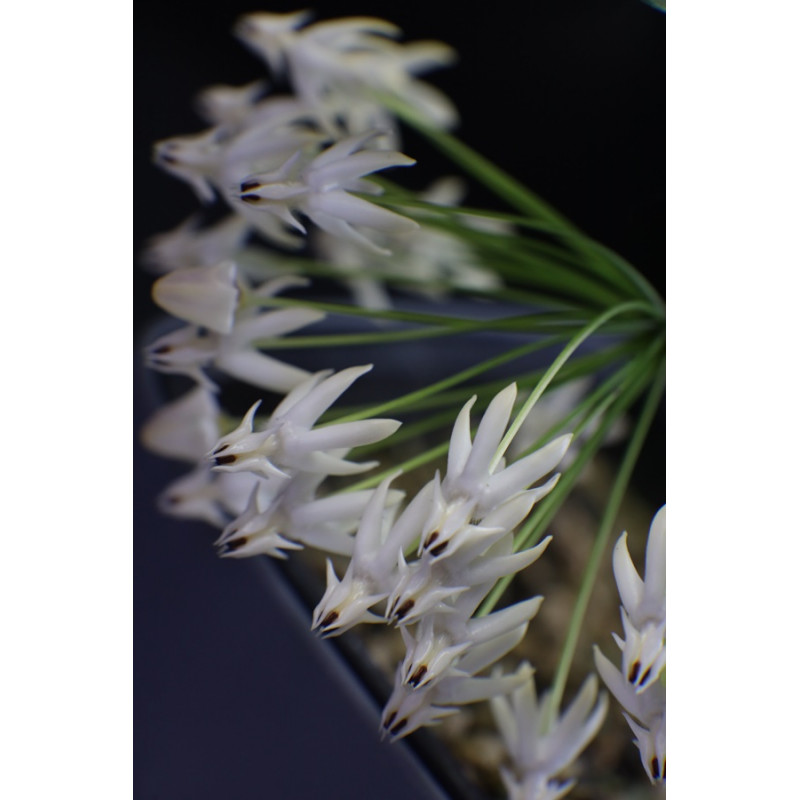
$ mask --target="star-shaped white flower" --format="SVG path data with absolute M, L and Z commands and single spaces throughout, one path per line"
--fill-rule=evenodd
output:
M 518 572 L 531 565 L 542 555 L 553 537 L 547 537 L 536 546 L 513 554 L 513 534 L 497 527 L 492 534 L 502 537 L 487 546 L 487 541 L 479 539 L 468 546 L 463 546 L 450 557 L 437 557 L 430 551 L 425 551 L 419 560 L 407 563 L 402 553 L 398 555 L 399 577 L 387 601 L 386 618 L 398 624 L 407 625 L 419 620 L 435 609 L 441 610 L 444 601 L 452 602 L 461 594 L 473 588 L 487 585 L 486 593 L 499 578 Z
M 347 368 L 332 375 L 330 370 L 318 372 L 295 387 L 278 405 L 263 428 L 254 431 L 255 415 L 261 401 L 256 402 L 248 411 L 239 426 L 221 439 L 207 457 L 218 471 L 249 471 L 266 478 L 287 478 L 299 471 L 331 475 L 350 475 L 372 468 L 376 462 L 356 463 L 347 460 L 343 457 L 351 448 L 380 441 L 396 431 L 401 423 L 395 420 L 377 419 L 313 427 L 317 420 L 355 380 L 372 369 L 372 365 Z
M 353 534 L 375 490 L 345 492 L 320 498 L 315 498 L 315 492 L 326 476 L 307 473 L 300 473 L 276 488 L 275 496 L 263 504 L 256 486 L 243 514 L 230 522 L 216 542 L 220 556 L 238 558 L 264 554 L 279 558 L 286 558 L 284 550 L 297 550 L 307 546 L 324 552 L 350 556 L 353 552 L 354 542 Z M 396 505 L 403 497 L 403 492 L 390 492 L 388 499 L 390 506 Z
M 413 165 L 415 161 L 399 152 L 380 150 L 364 150 L 365 145 L 379 135 L 379 130 L 349 137 L 337 142 L 305 164 L 299 151 L 274 172 L 253 174 L 241 182 L 239 199 L 250 207 L 276 216 L 287 225 L 303 233 L 307 231 L 294 212 L 302 212 L 324 231 L 382 253 L 386 253 L 357 229 L 364 228 L 401 234 L 416 230 L 419 226 L 413 220 L 373 204 L 349 192 L 380 192 L 375 184 L 361 180 L 364 176 L 388 167 Z
M 406 654 L 402 664 L 402 670 L 404 683 L 417 689 L 437 681 L 458 665 L 463 654 L 472 648 L 516 630 L 524 636 L 529 622 L 537 613 L 543 600 L 541 596 L 524 601 L 482 617 L 472 617 L 477 606 L 491 587 L 481 586 L 479 591 L 464 594 L 450 606 L 430 613 L 420 619 L 412 633 L 409 626 L 402 626 L 401 630 L 406 648 Z
M 390 476 L 379 485 L 365 509 L 356 534 L 352 558 L 343 577 L 339 580 L 331 562 L 327 563 L 327 586 L 324 594 L 313 613 L 312 630 L 318 630 L 325 637 L 339 635 L 358 624 L 368 622 L 383 622 L 383 619 L 368 610 L 386 598 L 397 580 L 397 553 L 403 551 L 419 536 L 425 521 L 430 513 L 431 485 L 422 488 L 395 521 L 386 509 L 390 483 L 397 476 Z
M 450 667 L 436 682 L 417 688 L 406 683 L 402 663 L 397 669 L 392 693 L 384 707 L 381 722 L 382 734 L 388 734 L 392 741 L 405 737 L 421 727 L 436 724 L 446 717 L 458 713 L 458 706 L 487 700 L 493 697 L 511 692 L 529 680 L 533 672 L 529 664 L 523 663 L 513 674 L 507 675 L 494 674 L 486 677 L 476 677 L 476 674 L 507 654 L 520 640 L 522 635 L 518 628 L 511 632 L 474 647 L 460 659 L 457 668 Z

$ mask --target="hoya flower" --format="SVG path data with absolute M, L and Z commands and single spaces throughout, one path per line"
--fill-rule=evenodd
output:
M 164 457 L 187 461 L 195 463 L 202 459 L 207 451 L 219 437 L 219 408 L 214 394 L 203 387 L 198 386 L 180 398 L 159 408 L 145 423 L 140 432 L 141 441 L 147 449 Z
M 230 261 L 225 261 L 213 266 L 202 266 L 174 270 L 158 279 L 152 287 L 153 300 L 163 309 L 178 318 L 222 334 L 227 334 L 231 332 L 239 299 L 239 292 L 236 282 L 236 265 Z
M 596 667 L 606 685 L 625 710 L 624 715 L 635 737 L 635 742 L 639 750 L 643 766 L 652 783 L 660 783 L 666 780 L 666 688 L 659 680 L 641 691 L 631 683 L 595 645 L 594 654 Z
M 372 365 L 347 368 L 333 375 L 330 370 L 318 372 L 292 389 L 278 405 L 262 430 L 254 430 L 254 420 L 260 401 L 253 405 L 235 430 L 222 438 L 207 456 L 217 470 L 234 471 L 249 471 L 266 478 L 284 478 L 297 471 L 334 475 L 347 475 L 361 472 L 374 466 L 376 462 L 356 463 L 345 460 L 344 454 L 353 447 L 380 441 L 395 432 L 402 423 L 392 420 L 378 419 L 314 427 L 317 420 L 356 379 L 372 369 Z
M 217 389 L 216 384 L 206 376 L 204 369 L 213 367 L 226 374 L 266 390 L 283 393 L 289 391 L 308 377 L 309 372 L 280 361 L 258 350 L 255 343 L 261 340 L 281 336 L 323 319 L 325 314 L 310 309 L 294 308 L 258 313 L 243 312 L 239 314 L 230 333 L 225 335 L 205 331 L 197 326 L 188 326 L 164 335 L 150 345 L 146 351 L 147 366 L 167 374 L 182 374 L 192 378 L 201 386 L 213 391 Z M 257 290 L 262 296 L 268 296 L 298 281 L 291 278 L 278 278 Z
M 250 229 L 248 222 L 239 215 L 231 214 L 215 224 L 201 229 L 197 217 L 191 217 L 171 231 L 152 237 L 143 254 L 143 263 L 152 270 L 161 273 L 182 268 L 205 266 L 210 267 L 232 258 L 243 246 Z
M 325 592 L 313 613 L 312 630 L 318 630 L 325 637 L 339 635 L 358 624 L 366 622 L 383 622 L 383 619 L 368 610 L 387 597 L 397 580 L 397 554 L 407 548 L 420 534 L 424 523 L 430 512 L 431 485 L 422 488 L 395 521 L 386 508 L 391 498 L 389 487 L 395 476 L 390 476 L 379 485 L 365 508 L 355 536 L 352 558 L 342 579 L 338 578 L 330 560 L 327 564 L 327 583 Z
M 394 166 L 411 166 L 415 161 L 399 152 L 362 149 L 380 132 L 373 132 L 349 137 L 331 146 L 304 165 L 299 151 L 274 172 L 250 175 L 241 185 L 239 198 L 243 203 L 277 217 L 289 226 L 303 233 L 307 231 L 295 215 L 296 211 L 303 213 L 325 232 L 385 253 L 353 226 L 398 234 L 413 232 L 418 226 L 414 221 L 355 196 L 350 191 L 374 193 L 377 187 L 361 178 L 378 170 Z
M 608 699 L 604 693 L 597 701 L 597 678 L 591 675 L 584 683 L 569 708 L 562 714 L 553 717 L 553 722 L 545 729 L 546 721 L 550 718 L 552 694 L 548 692 L 539 700 L 532 678 L 514 691 L 510 698 L 499 696 L 490 700 L 494 717 L 511 759 L 511 769 L 501 769 L 501 776 L 508 792 L 509 800 L 556 800 L 569 792 L 575 781 L 561 782 L 556 776 L 573 762 L 595 736 L 602 724 L 607 713 Z
M 507 654 L 521 639 L 525 631 L 515 630 L 473 648 L 459 660 L 458 668 L 451 667 L 435 682 L 416 688 L 406 683 L 402 663 L 397 669 L 392 693 L 383 710 L 381 722 L 382 733 L 389 735 L 392 741 L 402 738 L 421 727 L 436 724 L 446 717 L 458 713 L 458 706 L 482 701 L 513 691 L 529 680 L 533 672 L 529 664 L 523 663 L 513 674 L 507 675 L 494 674 L 488 677 L 475 677 L 478 673 Z

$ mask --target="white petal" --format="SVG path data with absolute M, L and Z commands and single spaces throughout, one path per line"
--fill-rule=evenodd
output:
M 310 428 L 313 424 L 350 386 L 357 379 L 371 370 L 373 365 L 365 365 L 345 369 L 323 380 L 304 396 L 295 403 L 286 413 L 286 418 L 291 420 L 293 424 L 301 428 Z M 273 418 L 277 416 L 277 408 Z
M 297 440 L 291 444 L 291 453 L 303 454 L 318 450 L 330 450 L 340 448 L 351 448 L 379 441 L 388 437 L 395 433 L 401 425 L 399 421 L 384 419 L 371 419 L 361 421 L 329 425 L 298 435 Z
M 340 219 L 348 223 L 391 233 L 407 234 L 418 229 L 419 225 L 411 219 L 340 190 L 332 190 L 310 196 L 303 204 L 303 210 L 315 221 L 318 214 Z
M 665 537 L 666 517 L 666 506 L 664 505 L 657 513 L 653 519 L 649 533 L 646 551 L 645 578 L 645 592 L 648 598 L 648 605 L 652 603 L 664 602 L 666 591 L 666 541 Z
M 463 472 L 465 483 L 476 480 L 484 475 L 488 475 L 488 467 L 504 434 L 515 401 L 517 389 L 516 384 L 512 383 L 494 397 L 486 410 L 476 433 L 471 452 Z
M 478 396 L 473 395 L 467 403 L 463 406 L 456 419 L 451 436 L 448 454 L 447 475 L 459 476 L 463 471 L 472 448 L 470 428 L 470 411 Z
M 623 532 L 615 545 L 612 560 L 613 570 L 622 603 L 629 616 L 635 617 L 644 597 L 644 585 L 632 561 L 627 545 L 627 532 Z
M 223 353 L 214 363 L 222 372 L 256 387 L 281 394 L 291 390 L 308 378 L 308 372 L 275 359 L 269 356 L 251 349 Z

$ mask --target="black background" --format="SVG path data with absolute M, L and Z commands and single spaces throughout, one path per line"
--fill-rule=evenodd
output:
M 219 562 L 209 544 L 215 536 L 209 527 L 165 521 L 153 509 L 152 495 L 184 469 L 137 451 L 135 564 L 135 759 L 136 797 L 194 800 L 268 798 L 357 798 L 426 797 L 417 776 L 389 746 L 376 747 L 377 710 L 355 713 L 336 682 L 322 674 L 327 651 L 274 613 L 275 590 L 265 591 L 262 569 L 246 562 Z M 585 231 L 633 262 L 660 291 L 664 291 L 665 16 L 637 0 L 550 0 L 546 2 L 459 4 L 442 3 L 328 2 L 315 6 L 319 18 L 358 15 L 381 16 L 401 26 L 408 39 L 441 39 L 459 50 L 461 63 L 426 77 L 452 97 L 463 117 L 458 136 L 531 187 Z M 262 9 L 250 3 L 229 2 L 206 6 L 201 3 L 137 3 L 135 10 L 135 243 L 138 251 L 146 237 L 172 228 L 198 207 L 190 188 L 150 165 L 152 141 L 203 129 L 192 109 L 193 94 L 211 83 L 242 84 L 264 75 L 262 64 L 229 34 L 237 15 L 252 10 L 293 11 L 301 7 L 278 2 Z M 663 411 L 635 480 L 654 505 L 663 503 Z M 420 161 L 408 183 L 418 188 L 451 169 L 436 153 L 410 135 L 403 150 Z M 135 269 L 134 293 L 138 335 L 154 312 L 149 299 L 150 276 Z M 148 411 L 147 375 L 137 384 L 136 424 Z M 467 202 L 500 207 L 485 193 L 473 188 Z

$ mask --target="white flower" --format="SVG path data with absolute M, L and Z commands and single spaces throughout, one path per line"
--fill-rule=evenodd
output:
M 221 334 L 227 334 L 231 332 L 239 299 L 239 292 L 236 282 L 236 265 L 230 261 L 225 261 L 213 266 L 192 267 L 174 270 L 159 278 L 152 286 L 152 296 L 157 305 L 177 318 L 204 327 Z
M 652 520 L 647 543 L 644 582 L 639 576 L 630 556 L 627 545 L 627 532 L 623 532 L 615 546 L 613 556 L 613 568 L 622 603 L 622 617 L 625 639 L 614 637 L 623 654 L 623 670 L 629 681 L 641 690 L 654 683 L 665 665 L 666 605 L 666 552 L 665 531 L 666 509 L 664 505 Z
M 212 125 L 223 125 L 235 129 L 240 127 L 252 115 L 258 98 L 264 94 L 267 87 L 265 81 L 258 80 L 241 86 L 234 86 L 219 84 L 212 85 L 201 91 L 196 97 L 195 104 L 197 109 L 206 122 Z
M 230 523 L 216 542 L 221 556 L 239 558 L 262 554 L 285 559 L 284 549 L 296 550 L 308 546 L 326 552 L 342 555 L 352 555 L 354 542 L 353 534 L 366 506 L 373 494 L 373 490 L 340 493 L 319 499 L 314 499 L 314 492 L 325 476 L 302 473 L 289 481 L 267 505 L 266 510 L 261 510 L 257 487 L 253 492 L 245 512 Z M 388 502 L 395 505 L 403 496 L 401 492 L 392 492 Z
M 172 175 L 187 182 L 195 192 L 200 202 L 211 203 L 215 198 L 215 192 L 212 180 L 218 172 L 222 157 L 221 139 L 223 135 L 221 129 L 213 128 L 196 134 L 173 137 L 154 143 L 153 158 L 156 164 Z
M 538 701 L 533 678 L 515 690 L 510 701 L 505 697 L 495 697 L 491 702 L 495 719 L 512 761 L 512 769 L 501 769 L 501 775 L 511 800 L 555 800 L 565 795 L 574 786 L 574 781 L 563 782 L 556 780 L 556 776 L 575 760 L 597 733 L 607 713 L 608 699 L 604 693 L 597 702 L 597 678 L 591 675 L 584 683 L 568 710 L 556 717 L 547 730 L 543 727 L 551 712 L 552 694 L 548 692 Z
M 666 548 L 665 535 L 666 507 L 662 506 L 654 517 L 650 527 L 646 551 L 645 580 L 641 579 L 631 559 L 627 546 L 627 533 L 622 534 L 614 549 L 613 566 L 622 604 L 621 611 L 625 640 L 614 634 L 615 641 L 622 652 L 622 673 L 595 647 L 594 652 L 597 669 L 610 690 L 626 711 L 625 717 L 634 733 L 644 768 L 653 783 L 665 781 L 666 763 L 666 689 L 660 678 L 666 665 Z
M 215 391 L 218 387 L 205 374 L 204 369 L 212 366 L 226 374 L 266 390 L 283 393 L 289 391 L 310 376 L 308 372 L 275 359 L 256 349 L 254 343 L 260 340 L 280 336 L 321 320 L 326 315 L 315 310 L 300 308 L 291 308 L 260 313 L 240 312 L 230 333 L 226 335 L 202 331 L 198 326 L 187 326 L 160 337 L 146 349 L 147 366 L 167 374 L 182 374 L 192 378 L 202 387 Z M 292 278 L 279 278 L 267 283 L 258 292 L 263 295 L 273 294 L 293 282 Z
M 143 254 L 143 263 L 153 271 L 162 273 L 181 268 L 204 266 L 210 267 L 233 257 L 243 246 L 250 228 L 249 222 L 238 215 L 232 213 L 216 224 L 200 229 L 198 219 L 192 216 L 171 231 L 157 235 L 151 238 Z
M 493 532 L 502 537 L 487 548 L 487 542 L 479 539 L 467 546 L 463 546 L 448 558 L 438 558 L 429 551 L 425 551 L 420 560 L 407 564 L 401 552 L 399 556 L 399 578 L 387 602 L 386 618 L 400 624 L 407 625 L 420 619 L 433 610 L 442 608 L 444 601 L 448 601 L 473 588 L 487 584 L 486 593 L 499 578 L 518 572 L 532 564 L 542 555 L 552 537 L 548 537 L 534 547 L 512 555 L 513 535 L 500 529 Z
M 276 408 L 264 427 L 254 432 L 254 419 L 260 400 L 251 407 L 236 430 L 222 438 L 207 456 L 217 470 L 249 471 L 266 478 L 274 477 L 285 478 L 297 471 L 334 475 L 346 475 L 358 473 L 375 466 L 375 462 L 359 464 L 345 460 L 343 456 L 350 448 L 382 440 L 395 432 L 401 423 L 393 420 L 379 419 L 329 425 L 313 428 L 317 420 L 356 379 L 372 369 L 372 365 L 348 368 L 332 375 L 330 370 L 318 372 L 292 389 Z
M 219 437 L 219 409 L 214 394 L 203 388 L 198 386 L 180 398 L 159 408 L 143 425 L 140 432 L 141 441 L 147 449 L 164 457 L 188 461 L 194 463 L 198 462 Z
M 155 163 L 174 176 L 189 183 L 202 203 L 212 203 L 218 193 L 227 199 L 232 189 L 249 174 L 277 169 L 294 153 L 310 148 L 315 151 L 326 135 L 308 124 L 309 108 L 296 98 L 275 97 L 262 102 L 239 131 L 220 125 L 196 134 L 172 137 L 155 143 L 153 154 Z
M 364 511 L 355 538 L 353 554 L 343 578 L 339 580 L 330 560 L 327 565 L 327 580 L 326 591 L 313 613 L 312 630 L 319 630 L 323 637 L 336 636 L 363 622 L 384 622 L 383 618 L 369 612 L 370 608 L 387 597 L 397 579 L 397 554 L 405 549 L 419 536 L 426 518 L 430 514 L 431 485 L 422 488 L 393 523 L 393 515 L 386 513 L 387 498 L 391 496 L 388 487 L 396 475 L 385 479 L 375 491 Z
M 377 105 L 371 94 L 372 90 L 389 93 L 408 103 L 431 124 L 441 127 L 451 127 L 458 118 L 452 104 L 441 92 L 415 79 L 414 75 L 454 62 L 456 52 L 440 42 L 418 42 L 401 45 L 393 41 L 401 32 L 396 26 L 384 20 L 367 17 L 354 17 L 316 23 L 299 30 L 310 18 L 308 11 L 291 14 L 256 13 L 247 15 L 237 22 L 235 34 L 265 60 L 277 75 L 286 71 L 297 94 L 330 119 L 337 114 L 347 116 L 351 106 Z
M 602 652 L 595 645 L 594 654 L 596 667 L 608 688 L 626 711 L 624 715 L 635 736 L 643 766 L 652 783 L 663 782 L 666 778 L 666 689 L 660 681 L 653 683 L 642 692 L 632 685 Z
M 420 552 L 429 551 L 434 557 L 446 552 L 450 557 L 465 543 L 474 540 L 480 529 L 469 526 L 474 519 L 481 528 L 492 528 L 499 524 L 509 530 L 521 521 L 535 503 L 551 491 L 560 477 L 556 474 L 543 484 L 524 493 L 527 509 L 520 517 L 516 513 L 516 506 L 506 506 L 506 513 L 491 523 L 486 521 L 491 513 L 554 470 L 569 445 L 570 435 L 560 437 L 534 453 L 506 467 L 502 460 L 493 471 L 490 465 L 505 431 L 516 398 L 516 384 L 511 384 L 492 399 L 472 440 L 470 434 L 470 410 L 476 399 L 475 395 L 463 407 L 455 422 L 448 451 L 447 472 L 439 491 L 437 478 L 436 510 L 421 542 Z
M 484 585 L 478 592 L 464 593 L 451 607 L 423 616 L 411 633 L 409 626 L 402 626 L 401 630 L 406 648 L 406 655 L 402 664 L 403 682 L 417 689 L 437 681 L 459 663 L 461 656 L 471 648 L 502 636 L 516 629 L 524 637 L 529 622 L 538 611 L 543 600 L 541 596 L 524 601 L 482 617 L 472 618 L 473 613 L 488 590 Z
M 499 464 L 499 469 L 490 470 L 490 464 L 504 434 L 516 397 L 516 384 L 512 383 L 492 399 L 484 414 L 473 441 L 470 436 L 470 410 L 476 399 L 474 395 L 462 409 L 456 420 L 452 434 L 448 454 L 447 473 L 442 485 L 446 498 L 468 497 L 477 501 L 476 513 L 480 517 L 517 492 L 527 488 L 554 470 L 568 448 L 571 438 L 570 434 L 559 437 L 534 453 L 506 467 Z M 558 477 L 553 477 L 540 491 L 540 498 L 554 487 Z
M 158 499 L 158 507 L 165 514 L 179 518 L 200 520 L 221 529 L 227 525 L 231 515 L 239 515 L 243 510 L 246 499 L 257 483 L 257 479 L 253 476 L 245 474 L 231 476 L 214 474 L 202 463 L 190 473 L 175 480 L 164 489 Z
M 438 298 L 447 292 L 446 288 L 436 284 L 469 289 L 496 289 L 503 284 L 497 274 L 485 268 L 469 245 L 457 236 L 424 224 L 415 232 L 399 236 L 383 233 L 374 235 L 376 245 L 391 252 L 385 255 L 319 231 L 314 241 L 315 247 L 321 256 L 340 271 L 359 305 L 372 309 L 391 308 L 391 301 L 382 284 L 381 278 L 404 278 L 403 289 Z M 419 200 L 445 205 L 455 205 L 461 197 L 460 185 L 453 179 L 441 179 L 419 194 Z M 371 277 L 359 276 L 347 277 L 348 272 L 367 272 Z M 417 215 L 423 213 L 418 209 L 413 209 Z
M 276 216 L 287 225 L 305 234 L 305 229 L 293 212 L 302 212 L 326 232 L 385 253 L 353 226 L 405 234 L 418 228 L 414 221 L 355 196 L 350 191 L 375 193 L 377 186 L 362 180 L 364 176 L 388 167 L 413 165 L 415 161 L 399 152 L 362 149 L 380 132 L 373 131 L 357 136 L 352 136 L 335 143 L 304 165 L 299 151 L 274 172 L 249 175 L 240 186 L 240 198 L 243 203 Z
M 520 641 L 517 630 L 474 648 L 461 659 L 457 669 L 451 668 L 437 682 L 416 688 L 404 682 L 403 665 L 399 665 L 396 672 L 393 691 L 384 708 L 381 721 L 382 733 L 388 733 L 392 741 L 402 738 L 421 727 L 436 724 L 446 717 L 458 713 L 458 706 L 481 701 L 512 691 L 530 679 L 533 671 L 529 664 L 524 663 L 511 675 L 494 674 L 489 677 L 473 677 L 478 673 L 503 656 Z

